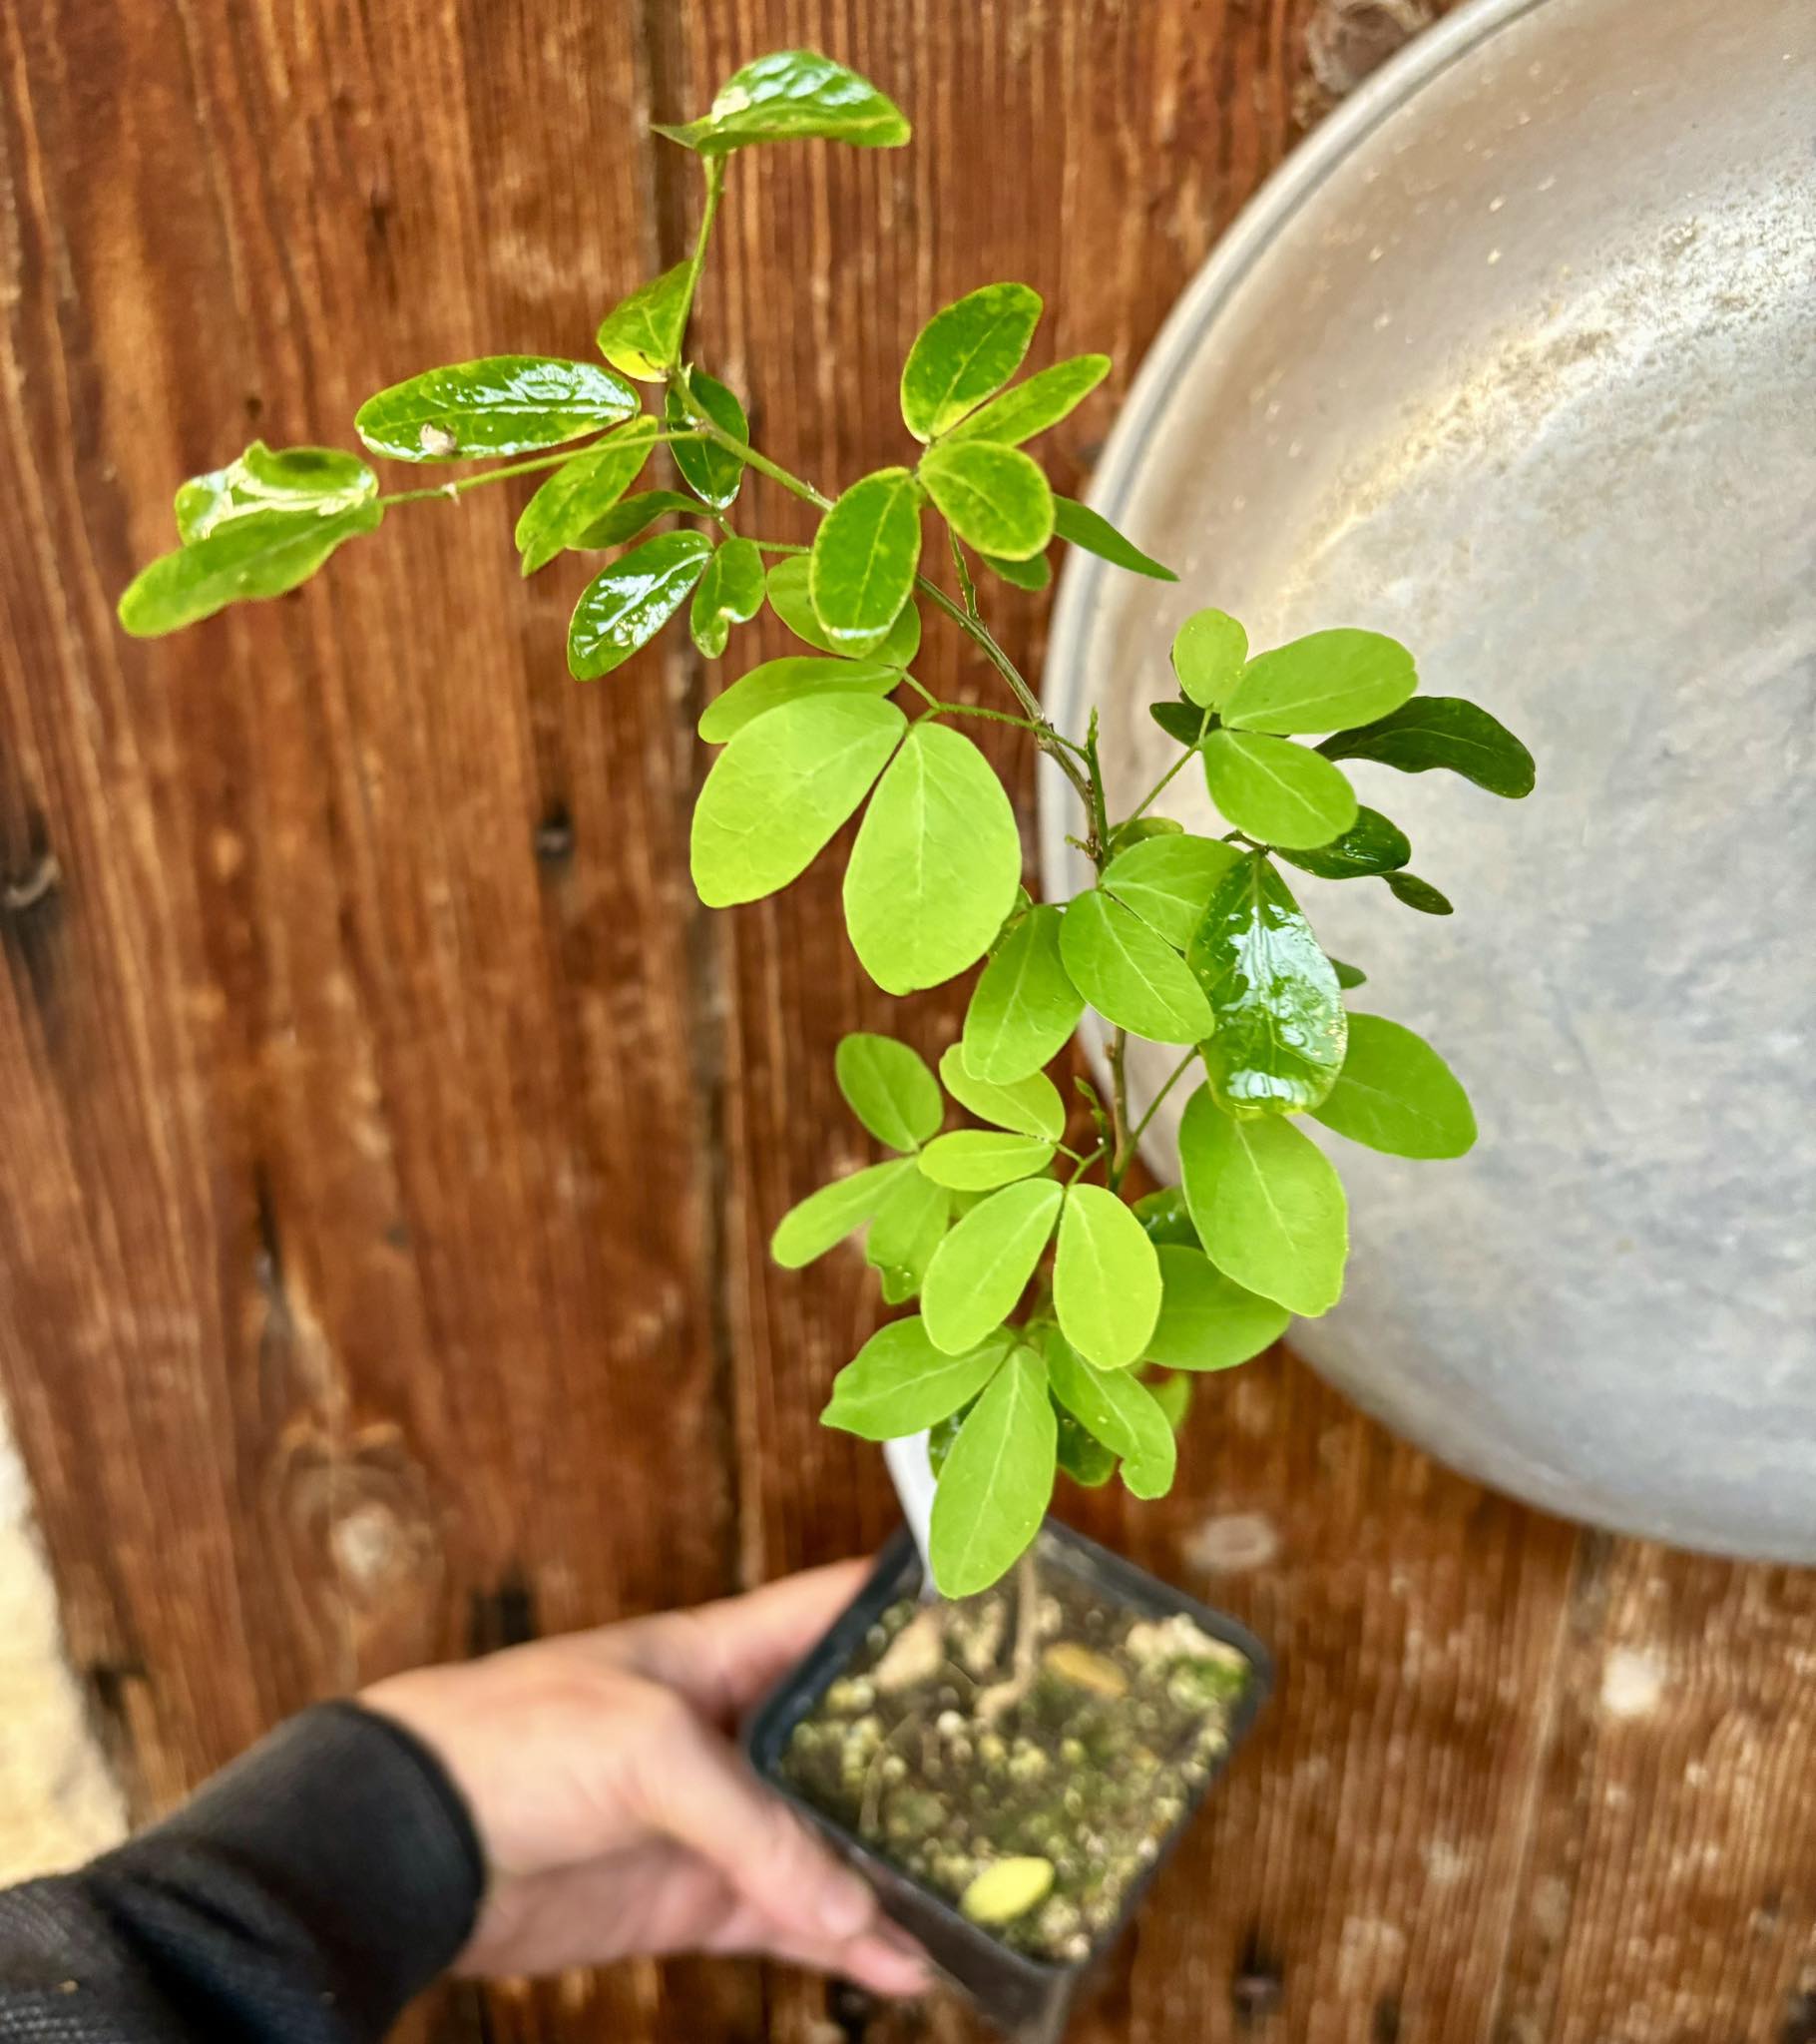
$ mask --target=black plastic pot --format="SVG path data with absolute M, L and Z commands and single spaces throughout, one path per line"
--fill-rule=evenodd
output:
M 964 1917 L 948 1899 L 909 1878 L 840 1823 L 801 1797 L 779 1772 L 792 1732 L 858 1657 L 870 1628 L 893 1602 L 920 1589 L 922 1566 L 905 1525 L 885 1546 L 867 1583 L 829 1631 L 758 1707 L 744 1727 L 744 1747 L 759 1776 L 870 1880 L 889 1916 L 910 1932 L 987 2019 L 1027 2044 L 1048 2044 L 1059 2037 L 1085 1979 L 1120 1937 L 1150 1883 L 1255 1718 L 1273 1683 L 1269 1652 L 1247 1630 L 1055 1520 L 1048 1520 L 1040 1539 L 1042 1568 L 1069 1571 L 1117 1604 L 1150 1618 L 1185 1614 L 1212 1637 L 1230 1644 L 1249 1660 L 1253 1673 L 1229 1725 L 1228 1747 L 1211 1779 L 1202 1785 L 1150 1867 L 1131 1891 L 1121 1914 L 1084 1959 L 1068 1964 L 1046 1963 L 1010 1949 Z

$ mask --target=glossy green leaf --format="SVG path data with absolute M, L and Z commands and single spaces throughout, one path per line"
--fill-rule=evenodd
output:
M 845 491 L 822 520 L 810 552 L 808 586 L 812 610 L 829 650 L 861 658 L 876 653 L 910 596 L 921 548 L 920 487 L 907 469 L 896 467 L 872 472 Z
M 1087 1488 L 1097 1488 L 1109 1481 L 1116 1471 L 1117 1458 L 1114 1452 L 1091 1434 L 1069 1409 L 1055 1399 L 1057 1457 L 1060 1470 L 1074 1481 Z
M 1068 1194 L 1060 1220 L 1053 1276 L 1053 1298 L 1059 1324 L 1071 1346 L 1085 1359 L 1104 1369 L 1122 1369 L 1140 1359 L 1153 1329 L 1161 1304 L 1161 1276 L 1154 1246 L 1128 1206 L 1109 1190 L 1091 1185 L 1075 1185 Z
M 635 390 L 603 365 L 536 356 L 500 355 L 434 369 L 387 388 L 367 400 L 357 412 L 354 425 L 366 447 L 377 453 L 412 462 L 498 457 L 549 448 L 622 422 L 640 409 Z
M 947 1353 L 963 1353 L 978 1345 L 1013 1312 L 1053 1234 L 1064 1193 L 1054 1179 L 1029 1178 L 992 1193 L 959 1219 L 936 1251 L 923 1286 L 921 1309 L 934 1344 Z
M 697 649 L 708 658 L 717 658 L 725 651 L 732 625 L 754 619 L 763 604 L 766 581 L 761 553 L 753 541 L 736 536 L 721 543 L 714 551 L 694 593 L 689 620 L 690 635 Z
M 1184 950 L 1197 930 L 1219 884 L 1241 861 L 1240 851 L 1224 841 L 1181 833 L 1142 839 L 1117 855 L 1104 870 L 1101 886 L 1179 951 Z
M 1217 609 L 1207 608 L 1191 614 L 1181 625 L 1172 642 L 1171 663 L 1183 695 L 1200 710 L 1218 710 L 1241 679 L 1248 646 L 1246 630 L 1234 619 Z
M 938 1082 L 922 1057 L 909 1046 L 885 1035 L 856 1031 L 842 1038 L 835 1053 L 835 1077 L 843 1098 L 862 1125 L 876 1140 L 897 1151 L 912 1152 L 938 1132 L 944 1115 L 944 1103 Z
M 644 466 L 654 445 L 655 422 L 639 419 L 573 459 L 549 475 L 530 498 L 518 520 L 515 535 L 523 575 L 533 574 L 568 548 L 587 543 L 590 534 L 622 498 Z
M 1174 1369 L 1196 1371 L 1222 1370 L 1250 1359 L 1280 1339 L 1291 1316 L 1286 1307 L 1247 1289 L 1215 1268 L 1195 1243 L 1191 1246 L 1161 1246 L 1157 1252 L 1163 1286 L 1160 1314 L 1144 1350 L 1148 1359 Z
M 1014 901 L 1021 877 L 1022 848 L 1012 805 L 989 762 L 969 739 L 942 723 L 916 723 L 881 779 L 858 832 L 844 881 L 843 902 L 847 927 L 859 959 L 878 985 L 897 995 L 940 984 L 986 955 Z
M 983 441 L 946 442 L 931 448 L 921 461 L 919 475 L 937 508 L 959 537 L 986 555 L 1006 561 L 1026 560 L 1042 552 L 1054 536 L 1054 499 L 1046 477 L 1032 458 L 1020 450 Z
M 1163 1188 L 1142 1197 L 1133 1204 L 1132 1212 L 1156 1247 L 1175 1246 L 1199 1248 L 1199 1240 L 1181 1191 L 1177 1188 Z
M 939 1071 L 941 1082 L 956 1101 L 984 1122 L 1028 1136 L 1059 1142 L 1064 1134 L 1067 1113 L 1059 1091 L 1043 1070 L 1008 1084 L 999 1084 L 977 1078 L 968 1068 L 960 1045 L 950 1045 L 941 1057 Z
M 1292 864 L 1319 877 L 1341 879 L 1386 873 L 1405 865 L 1412 852 L 1406 835 L 1382 813 L 1362 805 L 1352 826 L 1326 845 L 1308 849 L 1280 849 L 1279 855 Z
M 1068 975 L 1061 952 L 1062 909 L 1049 904 L 1037 904 L 1003 936 L 980 978 L 967 1010 L 961 1046 L 967 1071 L 996 1084 L 1009 1084 L 1042 1069 L 1070 1039 L 1084 1012 L 1085 1000 Z
M 1128 571 L 1170 583 L 1178 580 L 1174 572 L 1134 545 L 1097 511 L 1057 492 L 1054 496 L 1054 530 L 1059 538 Z
M 996 1337 L 964 1356 L 949 1356 L 932 1346 L 919 1316 L 910 1316 L 883 1325 L 835 1376 L 830 1400 L 821 1415 L 822 1423 L 875 1442 L 914 1434 L 949 1416 L 981 1392 L 1007 1360 L 1011 1345 L 1008 1335 Z
M 335 517 L 376 499 L 379 488 L 378 475 L 358 456 L 337 449 L 306 447 L 272 449 L 257 439 L 226 467 L 185 481 L 177 492 L 174 509 L 180 541 L 193 545 L 237 518 L 274 511 Z
M 1153 1499 L 1169 1491 L 1176 1471 L 1176 1445 L 1172 1425 L 1151 1391 L 1130 1370 L 1097 1368 L 1073 1349 L 1059 1330 L 1051 1331 L 1044 1347 L 1052 1392 L 1096 1438 L 1124 1459 L 1124 1480 L 1134 1495 Z
M 898 1159 L 861 1170 L 817 1190 L 786 1213 L 776 1228 L 770 1242 L 770 1256 L 782 1268 L 795 1269 L 808 1264 L 874 1218 L 889 1191 L 914 1170 L 911 1160 Z
M 704 508 L 693 499 L 666 489 L 658 489 L 624 498 L 583 530 L 570 544 L 572 550 L 600 550 L 623 544 L 638 537 L 661 516 L 673 514 L 702 516 Z
M 810 595 L 810 560 L 806 554 L 783 557 L 768 569 L 768 598 L 772 609 L 794 635 L 825 653 L 839 652 L 813 611 Z M 920 646 L 921 624 L 918 611 L 912 601 L 904 605 L 882 642 L 868 658 L 873 663 L 905 669 Z
M 1007 383 L 1023 360 L 1042 311 L 1042 298 L 1026 284 L 1002 281 L 981 287 L 942 309 L 927 322 L 912 345 L 902 373 L 900 395 L 902 417 L 912 434 L 924 443 L 949 430 Z
M 787 702 L 825 694 L 886 695 L 901 684 L 901 670 L 874 662 L 853 662 L 835 658 L 791 656 L 758 665 L 709 702 L 698 723 L 698 736 L 709 744 L 723 744 L 757 718 Z
M 683 480 L 705 504 L 722 513 L 737 498 L 744 471 L 743 457 L 713 439 L 673 441 L 670 449 Z M 740 444 L 748 444 L 748 425 L 742 404 L 728 387 L 700 370 L 691 371 L 686 394 L 672 384 L 665 399 L 665 415 L 672 429 L 692 426 L 700 414 Z
M 1183 826 L 1176 818 L 1152 813 L 1132 818 L 1112 828 L 1109 839 L 1109 849 L 1114 856 L 1139 842 L 1152 838 L 1183 833 Z
M 1303 1315 L 1326 1312 L 1340 1294 L 1348 1244 L 1346 1203 L 1337 1173 L 1319 1149 L 1286 1118 L 1273 1116 L 1239 1121 L 1224 1113 L 1206 1087 L 1189 1100 L 1180 1126 L 1179 1153 L 1184 1194 L 1203 1248 L 1214 1265 L 1238 1283 Z
M 1113 1024 L 1154 1042 L 1185 1045 L 1197 1042 L 1210 1032 L 1211 1013 L 1203 995 L 1178 953 L 1151 927 L 1100 888 L 1079 896 L 1067 909 L 1060 933 L 1061 952 L 1067 974 L 1089 1004 Z
M 1477 1127 L 1467 1093 L 1440 1055 L 1411 1030 L 1380 1016 L 1356 1014 L 1349 1018 L 1348 1052 L 1335 1084 L 1314 1115 L 1325 1126 L 1372 1149 L 1415 1159 L 1447 1159 L 1464 1155 L 1476 1141 Z
M 693 267 L 689 257 L 632 292 L 608 313 L 598 329 L 597 344 L 608 361 L 625 375 L 642 382 L 661 382 L 681 362 Z
M 1492 793 L 1508 798 L 1525 797 L 1535 786 L 1536 769 L 1529 750 L 1488 712 L 1464 699 L 1422 696 L 1377 722 L 1327 738 L 1318 748 L 1327 758 L 1372 760 L 1412 774 L 1440 767 L 1458 773 Z
M 118 615 L 122 628 L 135 637 L 161 636 L 210 617 L 233 602 L 274 597 L 293 589 L 317 571 L 344 540 L 375 529 L 384 515 L 381 502 L 374 500 L 327 518 L 312 511 L 266 511 L 230 518 L 204 537 L 154 561 L 138 575 L 119 600 Z
M 1148 716 L 1167 736 L 1183 747 L 1194 748 L 1201 743 L 1209 728 L 1209 721 L 1205 713 L 1196 706 L 1182 701 L 1164 700 L 1148 705 Z
M 1252 853 L 1240 859 L 1219 884 L 1187 949 L 1186 960 L 1215 1016 L 1215 1033 L 1201 1049 L 1211 1088 L 1221 1106 L 1234 1115 L 1294 1113 L 1315 1107 L 1331 1089 L 1345 1053 L 1346 1018 L 1335 974 L 1282 877 L 1263 854 Z
M 713 551 L 710 540 L 697 532 L 663 533 L 644 542 L 601 571 L 584 590 L 570 622 L 568 649 L 570 671 L 579 679 L 595 679 L 612 672 L 653 639 L 686 599 L 703 574 Z
M 1105 378 L 1112 365 L 1109 355 L 1089 354 L 1069 358 L 1040 371 L 993 398 L 946 431 L 950 440 L 981 439 L 1005 445 L 1019 445 L 1061 421 Z
M 1405 870 L 1395 870 L 1382 875 L 1384 882 L 1397 899 L 1420 912 L 1435 915 L 1448 915 L 1454 912 L 1453 904 L 1440 890 L 1419 876 Z
M 1054 1143 L 1041 1138 L 997 1130 L 963 1130 L 938 1137 L 928 1144 L 918 1160 L 921 1171 L 933 1182 L 957 1191 L 988 1191 L 1045 1172 L 1055 1155 Z
M 1006 560 L 985 553 L 980 557 L 986 567 L 1001 579 L 1020 589 L 1032 592 L 1045 589 L 1052 580 L 1052 570 L 1044 554 L 1038 554 L 1026 560 Z
M 898 147 L 909 139 L 911 128 L 899 109 L 870 83 L 851 70 L 815 52 L 794 50 L 770 53 L 737 70 L 718 91 L 706 116 L 681 126 L 651 124 L 656 132 L 705 157 L 721 156 L 752 144 L 824 138 L 868 148 Z
M 1363 970 L 1340 959 L 1332 958 L 1331 962 L 1340 987 L 1347 990 L 1366 984 L 1367 975 Z
M 1418 682 L 1412 657 L 1403 646 L 1381 634 L 1349 627 L 1316 632 L 1271 650 L 1250 661 L 1222 709 L 1223 723 L 1233 728 L 1280 734 L 1330 732 L 1367 724 L 1393 713 L 1413 695 Z
M 1236 827 L 1256 839 L 1288 847 L 1319 846 L 1350 828 L 1357 816 L 1356 796 L 1341 772 L 1316 752 L 1279 738 L 1226 731 L 1212 732 L 1201 745 L 1208 789 L 1221 812 Z
M 796 878 L 861 802 L 904 734 L 907 720 L 892 703 L 870 696 L 816 695 L 781 706 L 742 729 L 715 760 L 698 797 L 692 818 L 690 861 L 695 888 L 706 906 L 723 906 L 759 898 Z
M 947 1599 L 974 1595 L 999 1580 L 1036 1538 L 1052 1495 L 1057 1463 L 1057 1431 L 1044 1360 L 1033 1347 L 1018 1345 L 971 1408 L 948 1452 L 938 1482 L 930 1522 L 930 1559 L 936 1586 Z
M 880 1272 L 886 1301 L 896 1304 L 918 1292 L 934 1255 L 953 1218 L 953 1195 L 917 1171 L 905 1175 L 887 1191 L 869 1228 L 865 1244 L 865 1260 Z

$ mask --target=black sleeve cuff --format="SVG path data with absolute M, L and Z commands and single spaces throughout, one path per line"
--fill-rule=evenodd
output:
M 90 1895 L 191 2007 L 201 2036 L 317 2040 L 379 2038 L 410 1999 L 451 1962 L 470 1935 L 485 1886 L 484 1858 L 470 1814 L 438 1761 L 404 1728 L 349 1702 L 321 1705 L 286 1723 L 171 1817 L 95 1863 L 84 1877 Z

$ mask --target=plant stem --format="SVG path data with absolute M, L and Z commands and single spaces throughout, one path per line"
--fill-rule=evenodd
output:
M 1197 748 L 1210 728 L 1213 713 L 1206 711 L 1202 717 L 1197 741 L 1193 747 L 1184 750 L 1124 821 L 1134 821 L 1143 815 L 1157 797 L 1193 757 L 1198 757 Z
M 1040 1643 L 1040 1580 L 1035 1544 L 1030 1544 L 1016 1563 L 1016 1615 L 1012 1664 L 1009 1677 L 985 1690 L 975 1704 L 975 1715 L 983 1723 L 994 1723 L 1026 1697 L 1038 1672 Z
M 683 333 L 686 318 L 691 316 L 694 298 L 702 271 L 707 246 L 724 186 L 726 160 L 722 157 L 705 158 L 705 196 L 701 219 L 691 256 L 687 283 L 686 312 L 683 316 Z
M 1112 1171 L 1111 1190 L 1119 1190 L 1123 1178 L 1134 1160 L 1139 1140 L 1162 1103 L 1197 1055 L 1195 1048 L 1187 1051 L 1169 1074 L 1128 1137 L 1126 1150 L 1122 1157 L 1120 1167 Z
M 1117 1191 L 1128 1166 L 1131 1141 L 1128 1131 L 1128 1102 L 1126 1065 L 1128 1036 L 1125 1028 L 1118 1026 L 1115 1030 L 1108 1053 L 1111 1082 L 1111 1141 L 1107 1180 L 1111 1191 Z

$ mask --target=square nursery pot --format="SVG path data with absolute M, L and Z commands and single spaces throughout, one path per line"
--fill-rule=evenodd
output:
M 1060 2037 L 1082 1985 L 1127 1927 L 1152 1880 L 1249 1729 L 1273 1683 L 1272 1661 L 1265 1647 L 1246 1629 L 1057 1521 L 1048 1520 L 1041 1537 L 1042 1566 L 1070 1572 L 1106 1600 L 1150 1619 L 1181 1614 L 1246 1657 L 1253 1673 L 1228 1722 L 1228 1746 L 1210 1776 L 1196 1790 L 1155 1858 L 1130 1890 L 1118 1918 L 1076 1963 L 1049 1962 L 1015 1951 L 966 1918 L 948 1898 L 913 1879 L 800 1794 L 781 1773 L 792 1732 L 862 1653 L 870 1629 L 893 1603 L 920 1590 L 922 1567 L 906 1525 L 890 1537 L 863 1589 L 827 1633 L 754 1711 L 743 1728 L 743 1746 L 759 1776 L 871 1882 L 888 1915 L 917 1938 L 951 1982 L 961 1989 L 988 2020 L 1026 2044 L 1048 2044 Z

